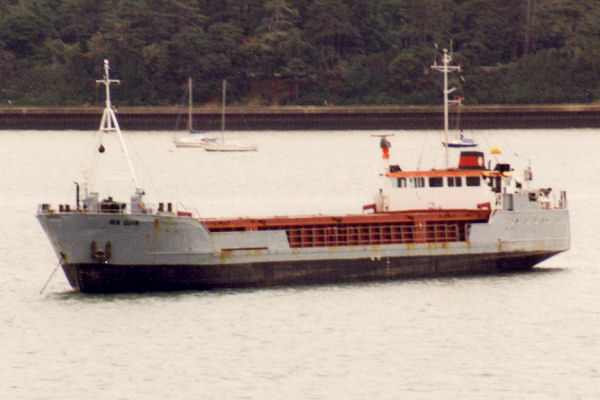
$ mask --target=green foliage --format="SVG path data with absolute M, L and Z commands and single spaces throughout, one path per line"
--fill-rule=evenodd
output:
M 583 103 L 600 101 L 600 65 L 600 3 L 595 0 L 222 0 L 6 0 L 0 3 L 0 105 L 61 105 L 98 104 L 102 99 L 94 88 L 95 80 L 102 76 L 102 59 L 110 59 L 113 77 L 122 81 L 114 100 L 119 105 L 151 105 L 174 104 L 180 102 L 188 76 L 194 79 L 194 98 L 197 103 L 219 101 L 221 79 L 229 81 L 228 100 L 233 103 L 286 104 L 439 104 L 441 100 L 441 78 L 429 68 L 440 48 L 453 50 L 454 61 L 463 64 L 464 84 L 453 76 L 452 84 L 470 104 Z
M 13 52 L 18 58 L 27 58 L 33 56 L 39 42 L 43 41 L 45 32 L 44 21 L 32 10 L 26 9 L 20 6 L 16 6 L 9 9 L 0 22 L 0 40 L 6 48 Z

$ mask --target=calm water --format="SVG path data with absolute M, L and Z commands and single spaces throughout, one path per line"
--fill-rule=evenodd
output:
M 429 280 L 291 289 L 97 296 L 74 294 L 59 269 L 43 293 L 39 293 L 58 262 L 34 216 L 38 202 L 75 203 L 75 182 L 91 164 L 96 144 L 93 132 L 0 131 L 0 348 L 0 399 L 283 399 L 505 399 L 600 399 L 600 326 L 599 209 L 600 130 L 484 131 L 475 136 L 484 148 L 500 145 L 506 157 L 524 167 L 531 160 L 536 184 L 568 190 L 572 229 L 572 250 L 547 261 L 536 272 L 506 276 Z M 231 133 L 234 138 L 259 145 L 257 153 L 214 154 L 198 149 L 175 149 L 171 142 L 174 132 L 128 133 L 131 155 L 140 183 L 148 193 L 148 202 L 177 201 L 205 216 L 216 216 L 359 212 L 377 190 L 380 165 L 378 141 L 367 132 Z M 445 166 L 438 132 L 396 132 L 392 140 L 392 158 L 405 168 Z M 100 187 L 124 199 L 132 191 L 126 165 L 113 136 L 103 140 L 107 150 L 98 160 Z

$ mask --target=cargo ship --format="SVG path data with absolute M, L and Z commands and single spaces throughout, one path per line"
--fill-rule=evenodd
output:
M 331 284 L 528 270 L 540 262 L 570 248 L 570 231 L 566 192 L 546 188 L 532 188 L 530 168 L 525 170 L 522 178 L 517 177 L 511 165 L 504 163 L 486 164 L 483 151 L 462 151 L 457 166 L 438 170 L 406 171 L 386 160 L 381 185 L 373 200 L 351 215 L 319 215 L 254 218 L 206 218 L 173 208 L 172 203 L 160 203 L 155 210 L 144 203 L 144 191 L 140 188 L 132 168 L 131 172 L 136 188 L 128 204 L 109 197 L 103 199 L 84 184 L 81 199 L 78 185 L 75 203 L 59 205 L 57 209 L 46 203 L 39 205 L 37 217 L 49 239 L 70 285 L 78 291 L 90 293 L 163 291 Z M 105 77 L 100 82 L 106 85 L 106 104 L 99 131 L 113 131 L 121 137 L 121 132 L 110 104 L 109 62 L 105 61 Z M 382 137 L 383 157 L 389 157 L 389 142 Z M 124 152 L 131 167 L 125 146 L 121 139 Z

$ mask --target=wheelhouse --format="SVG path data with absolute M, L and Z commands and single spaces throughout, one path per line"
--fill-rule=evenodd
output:
M 493 208 L 498 193 L 513 193 L 520 185 L 513 177 L 510 165 L 506 164 L 497 164 L 493 170 L 485 168 L 483 152 L 473 151 L 466 151 L 461 153 L 459 167 L 440 170 L 414 171 L 402 171 L 399 166 L 391 165 L 386 174 L 386 185 L 375 198 L 376 212 L 387 212 L 405 209 L 419 210 L 424 209 L 475 209 L 484 207 Z

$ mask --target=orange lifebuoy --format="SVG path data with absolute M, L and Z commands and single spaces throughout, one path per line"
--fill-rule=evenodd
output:
M 389 159 L 389 148 L 387 147 L 382 147 L 382 158 L 385 159 Z

